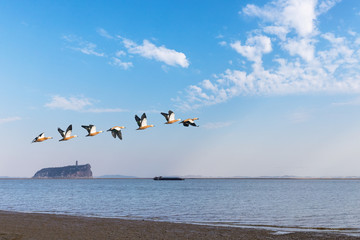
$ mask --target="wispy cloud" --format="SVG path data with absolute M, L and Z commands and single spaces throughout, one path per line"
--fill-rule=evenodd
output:
M 347 101 L 340 102 L 336 102 L 332 103 L 332 105 L 337 106 L 360 106 L 360 97 L 356 97 L 356 98 L 351 99 Z
M 102 28 L 98 28 L 97 31 L 97 33 L 101 36 L 109 39 L 113 39 L 114 37 L 109 34 L 106 30 Z
M 97 45 L 93 43 L 83 40 L 79 37 L 72 35 L 65 35 L 67 36 L 63 36 L 63 39 L 67 41 L 69 43 L 73 44 L 73 46 L 69 46 L 69 48 L 83 53 L 87 55 L 92 55 L 102 57 L 106 56 L 105 55 L 104 53 L 100 52 L 96 49 L 97 47 Z
M 6 118 L 0 118 L 0 124 L 11 122 L 17 121 L 22 119 L 19 117 L 8 117 Z
M 133 63 L 131 62 L 124 62 L 120 59 L 116 57 L 113 57 L 111 61 L 108 63 L 111 65 L 120 67 L 124 69 L 125 70 L 129 69 L 129 68 L 133 67 Z
M 175 51 L 176 50 L 166 48 L 165 46 L 157 46 L 145 39 L 141 45 L 139 45 L 132 41 L 132 40 L 121 37 L 119 38 L 122 39 L 124 45 L 127 49 L 129 53 L 133 54 L 137 54 L 145 58 L 152 59 L 159 61 L 171 66 L 180 66 L 186 69 L 189 65 L 189 62 L 184 53 Z
M 55 109 L 68 110 L 81 112 L 100 113 L 122 112 L 124 112 L 128 111 L 128 110 L 120 108 L 96 108 L 92 107 L 96 101 L 85 97 L 64 97 L 57 95 L 53 96 L 50 102 L 45 104 L 44 106 L 51 109 Z
M 181 109 L 191 109 L 203 106 L 217 104 L 239 95 L 265 95 L 321 92 L 344 93 L 360 93 L 360 53 L 359 48 L 360 40 L 359 33 L 353 32 L 345 36 L 337 36 L 330 32 L 321 33 L 317 26 L 319 14 L 324 14 L 339 1 L 335 0 L 275 0 L 262 7 L 249 4 L 239 12 L 247 17 L 256 17 L 260 19 L 259 28 L 250 31 L 244 44 L 238 39 L 229 45 L 252 67 L 245 69 L 226 69 L 223 73 L 217 74 L 211 79 L 204 80 L 197 84 L 188 86 L 180 97 L 175 100 Z M 267 62 L 264 63 L 264 54 L 266 54 Z M 272 50 L 276 48 L 276 53 Z
M 91 106 L 92 104 L 91 100 L 87 98 L 81 97 L 82 98 L 74 97 L 70 97 L 68 98 L 56 95 L 57 96 L 53 96 L 51 101 L 50 102 L 45 104 L 45 108 L 46 107 L 53 109 L 57 109 L 68 110 L 78 111 L 82 110 L 87 106 Z

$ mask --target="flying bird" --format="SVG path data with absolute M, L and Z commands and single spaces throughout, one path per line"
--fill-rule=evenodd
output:
M 88 131 L 88 135 L 86 135 L 87 137 L 90 136 L 94 136 L 98 134 L 104 132 L 102 131 L 96 131 L 96 126 L 94 125 L 89 125 L 87 126 L 85 125 L 80 126 L 82 127 Z
M 58 130 L 60 134 L 63 138 L 58 141 L 66 141 L 76 137 L 78 136 L 76 135 L 71 136 L 72 130 L 72 125 L 69 125 L 67 129 L 66 128 L 66 132 L 65 133 L 62 129 L 58 128 Z
M 154 125 L 147 125 L 147 118 L 145 113 L 143 113 L 141 117 L 141 119 L 136 115 L 135 114 L 135 119 L 139 127 L 139 128 L 135 130 L 142 130 L 146 129 L 150 127 L 154 127 Z
M 122 134 L 121 129 L 123 129 L 126 127 L 122 126 L 115 126 L 111 128 L 106 131 L 111 131 L 111 133 L 114 138 L 118 137 L 121 141 L 122 139 Z
M 186 119 L 180 122 L 179 124 L 181 124 L 182 122 L 183 126 L 188 127 L 190 125 L 197 127 L 198 127 L 200 126 L 196 125 L 194 121 L 200 119 L 198 118 L 190 118 Z
M 175 115 L 173 111 L 169 110 L 168 113 L 165 113 L 161 112 L 161 113 L 165 118 L 167 122 L 164 123 L 166 124 L 171 124 L 179 121 L 182 119 L 175 119 Z
M 51 139 L 54 137 L 45 137 L 44 133 L 41 133 L 41 134 L 34 139 L 33 139 L 32 143 L 38 142 L 42 142 L 49 139 Z

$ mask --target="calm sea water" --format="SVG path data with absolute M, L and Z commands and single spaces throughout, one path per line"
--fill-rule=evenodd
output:
M 103 179 L 81 180 L 26 180 L 0 180 L 0 210 L 47 213 L 131 219 L 145 219 L 149 220 L 246 227 L 267 228 L 284 231 L 314 230 L 319 231 L 334 231 L 360 236 L 360 180 L 315 180 L 225 179 L 188 179 L 184 181 L 156 181 L 148 179 Z

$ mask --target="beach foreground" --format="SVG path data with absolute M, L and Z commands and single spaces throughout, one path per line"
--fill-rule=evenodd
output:
M 29 213 L 21 213 L 0 211 L 0 240 L 40 239 L 142 239 L 358 239 L 360 238 L 330 233 L 304 232 L 299 232 L 280 235 L 275 235 L 273 231 L 258 229 L 251 229 L 222 227 L 206 226 L 187 224 L 133 220 L 127 220 L 103 218 L 81 217 L 60 215 Z

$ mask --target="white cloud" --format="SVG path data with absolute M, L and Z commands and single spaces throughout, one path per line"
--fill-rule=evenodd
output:
M 123 41 L 125 48 L 127 48 L 129 53 L 133 54 L 137 54 L 143 57 L 150 59 L 154 59 L 158 61 L 163 62 L 168 65 L 173 66 L 177 65 L 186 68 L 189 66 L 189 62 L 184 53 L 175 51 L 176 50 L 169 49 L 164 46 L 158 47 L 149 41 L 147 40 L 143 40 L 143 44 L 139 45 L 132 41 L 128 39 L 120 37 Z
M 214 74 L 212 79 L 207 79 L 187 87 L 184 93 L 174 100 L 180 108 L 185 110 L 220 103 L 239 95 L 265 95 L 319 92 L 342 93 L 360 93 L 360 39 L 355 31 L 345 37 L 339 37 L 332 33 L 321 33 L 316 26 L 318 15 L 325 13 L 339 1 L 335 0 L 325 0 L 321 1 L 311 0 L 275 0 L 262 7 L 250 4 L 242 10 L 241 14 L 260 17 L 262 21 L 259 25 L 259 29 L 254 29 L 250 31 L 244 45 L 238 40 L 229 45 L 237 52 L 245 57 L 250 66 L 240 70 L 236 69 L 227 69 L 221 74 Z M 268 54 L 267 60 L 272 59 L 264 63 L 263 58 L 264 54 Z M 272 39 L 266 34 L 271 34 Z M 277 49 L 274 53 L 272 48 Z
M 125 56 L 126 54 L 124 51 L 120 50 L 121 51 L 117 51 L 115 55 L 118 57 Z
M 70 46 L 69 48 L 83 53 L 87 55 L 92 55 L 102 57 L 106 56 L 105 55 L 105 54 L 96 50 L 97 47 L 96 44 L 89 42 L 85 41 L 78 37 L 73 35 L 65 35 L 67 36 L 63 36 L 63 39 L 70 43 L 74 44 L 76 46 Z
M 9 117 L 7 118 L 0 118 L 0 124 L 11 122 L 21 120 L 21 118 L 19 117 Z
M 56 95 L 57 96 L 53 96 L 51 102 L 45 104 L 46 107 L 53 109 L 58 109 L 79 111 L 84 109 L 84 107 L 92 105 L 91 101 L 87 98 L 81 97 L 83 98 L 69 97 L 70 98 L 63 97 Z
M 110 61 L 110 65 L 117 66 L 123 68 L 125 70 L 129 69 L 129 68 L 133 67 L 133 63 L 131 62 L 124 62 L 120 59 L 115 57 L 113 57 L 111 63 Z
M 269 3 L 262 8 L 256 6 L 252 4 L 248 4 L 241 13 L 251 16 L 256 16 L 261 18 L 265 21 L 269 21 L 273 23 L 273 26 L 280 26 L 287 29 L 292 29 L 296 31 L 300 36 L 304 37 L 312 34 L 315 29 L 315 23 L 316 16 L 315 9 L 317 1 L 315 0 L 290 0 L 286 1 L 282 0 L 277 0 Z M 325 7 L 321 9 L 325 10 Z
M 315 42 L 311 39 L 303 38 L 299 40 L 291 39 L 290 39 L 284 44 L 284 48 L 288 51 L 290 55 L 295 56 L 293 55 L 298 55 L 304 59 L 304 60 L 309 62 L 313 60 L 314 58 L 314 54 L 315 48 L 313 42 Z
M 269 37 L 263 36 L 257 36 L 253 37 L 247 38 L 246 45 L 242 45 L 240 41 L 236 41 L 235 43 L 230 44 L 230 46 L 234 49 L 240 54 L 247 58 L 248 60 L 257 62 L 261 60 L 262 56 L 264 53 L 268 53 L 272 51 L 271 41 Z

